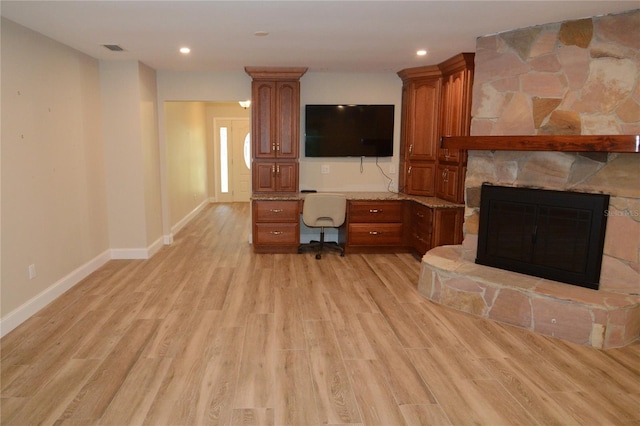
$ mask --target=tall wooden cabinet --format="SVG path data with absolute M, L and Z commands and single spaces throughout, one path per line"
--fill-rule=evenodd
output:
M 300 78 L 306 72 L 307 68 L 281 68 L 245 67 L 245 71 L 252 77 L 252 174 L 253 192 L 298 192 L 298 170 L 300 122 Z
M 440 149 L 440 137 L 444 135 L 464 136 L 469 134 L 471 99 L 471 90 L 473 79 L 473 53 L 461 53 L 438 65 L 419 67 L 402 70 L 398 74 L 403 81 L 400 175 L 400 191 L 414 195 L 433 196 L 457 203 L 464 203 L 464 175 L 466 171 L 466 152 L 461 150 L 452 150 Z
M 468 136 L 470 132 L 472 87 L 474 68 L 474 53 L 462 53 L 440 64 L 439 67 L 442 72 L 442 93 L 440 107 L 440 127 L 439 136 Z M 438 166 L 436 174 L 436 197 L 450 201 L 464 203 L 464 184 L 466 169 L 467 154 L 465 150 L 438 148 Z
M 399 185 L 402 191 L 409 194 L 427 196 L 435 196 L 434 180 L 436 167 L 438 139 L 438 125 L 440 109 L 441 85 L 441 72 L 437 66 L 404 69 L 397 74 L 403 79 L 402 104 L 401 152 Z

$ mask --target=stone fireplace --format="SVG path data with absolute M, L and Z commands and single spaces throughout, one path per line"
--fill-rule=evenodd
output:
M 437 248 L 424 255 L 419 291 L 431 300 L 480 316 L 520 326 L 541 333 L 600 348 L 626 345 L 640 336 L 640 153 L 603 152 L 599 149 L 571 152 L 562 149 L 534 151 L 493 147 L 493 149 L 469 150 L 466 183 L 465 237 L 462 245 Z M 640 41 L 637 30 L 640 26 L 640 9 L 623 13 L 543 25 L 482 37 L 477 40 L 471 136 L 558 135 L 640 135 Z M 610 195 L 599 290 L 583 289 L 557 282 L 474 264 L 478 238 L 481 185 L 486 184 L 602 194 Z

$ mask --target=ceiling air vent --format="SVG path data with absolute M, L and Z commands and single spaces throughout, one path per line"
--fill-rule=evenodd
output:
M 124 51 L 124 49 L 118 45 L 112 44 L 103 44 L 102 46 L 112 51 L 116 52 L 120 52 Z

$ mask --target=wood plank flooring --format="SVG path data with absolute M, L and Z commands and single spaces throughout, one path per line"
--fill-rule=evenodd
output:
M 640 341 L 621 349 L 598 351 L 459 313 L 426 300 L 416 292 L 421 263 L 408 254 L 326 256 L 317 261 L 312 254 L 254 254 L 247 241 L 250 224 L 249 203 L 211 204 L 176 236 L 174 245 L 164 248 L 150 260 L 117 260 L 105 265 L 1 340 L 1 425 L 347 425 L 515 425 L 640 425 Z

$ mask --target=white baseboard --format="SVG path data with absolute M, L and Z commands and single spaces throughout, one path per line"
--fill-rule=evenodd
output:
M 172 244 L 173 236 L 191 220 L 208 204 L 210 200 L 205 200 L 172 228 L 172 234 L 163 236 L 159 238 L 147 248 L 129 249 L 109 249 L 73 271 L 4 317 L 0 319 L 0 338 L 14 329 L 54 300 L 112 259 L 148 259 L 160 250 L 164 244 Z
M 4 317 L 0 319 L 0 338 L 14 329 L 54 300 L 112 259 L 111 254 L 109 249 L 93 259 L 76 269 L 13 311 Z
M 145 248 L 133 249 L 111 249 L 110 252 L 111 259 L 125 260 L 138 259 L 148 259 L 150 258 L 161 249 L 164 243 L 164 237 L 160 237 L 153 243 L 149 247 Z
M 174 225 L 171 229 L 172 236 L 175 235 L 194 218 L 198 214 L 203 210 L 205 206 L 209 204 L 210 200 L 205 200 L 183 218 Z

